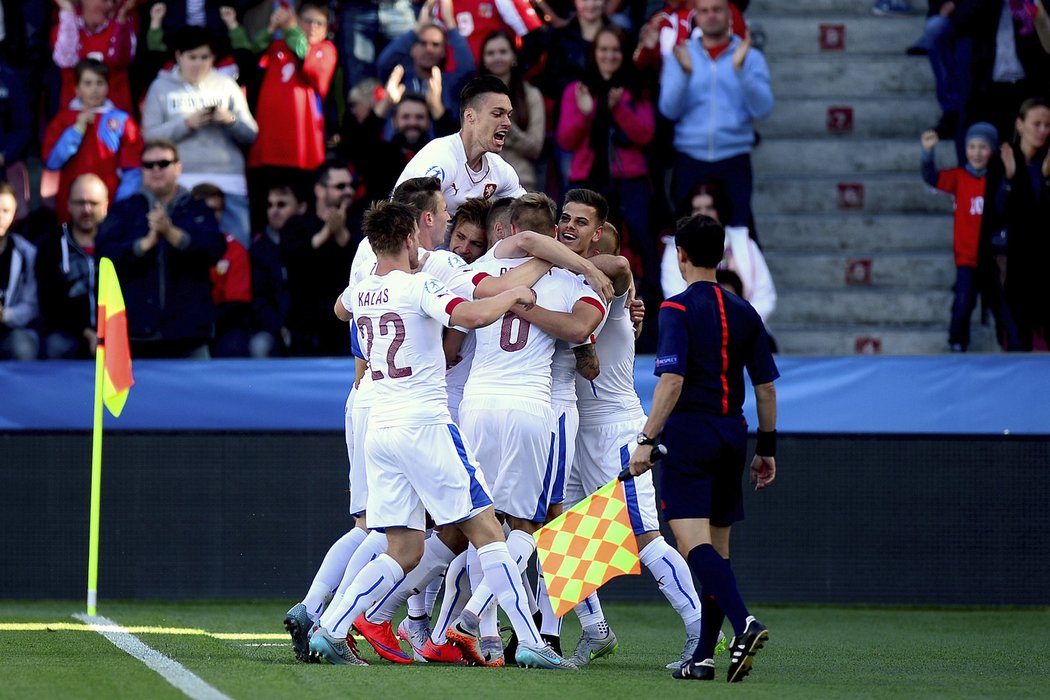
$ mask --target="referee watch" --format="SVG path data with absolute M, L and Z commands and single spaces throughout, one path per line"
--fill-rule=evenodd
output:
M 656 439 L 648 436 L 644 432 L 640 432 L 636 437 L 636 441 L 639 446 L 651 446 L 656 444 Z

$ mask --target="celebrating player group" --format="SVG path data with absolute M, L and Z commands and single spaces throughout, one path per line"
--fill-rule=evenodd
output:
M 331 546 L 303 600 L 284 618 L 298 660 L 367 666 L 356 647 L 354 630 L 391 663 L 445 663 L 573 670 L 615 652 L 620 642 L 606 620 L 596 592 L 575 606 L 583 630 L 572 654 L 562 654 L 560 620 L 553 614 L 535 552 L 535 531 L 630 468 L 625 491 L 640 558 L 686 627 L 683 654 L 666 665 L 678 679 L 713 679 L 714 654 L 725 647 L 722 608 L 738 632 L 730 645 L 728 681 L 742 680 L 769 635 L 764 626 L 745 612 L 728 565 L 728 525 L 743 516 L 739 501 L 744 448 L 737 433 L 725 437 L 732 447 L 704 461 L 684 453 L 674 464 L 678 519 L 670 522 L 686 557 L 662 538 L 648 449 L 665 422 L 678 433 L 691 414 L 663 413 L 669 399 L 654 397 L 654 415 L 646 417 L 634 387 L 634 344 L 644 310 L 634 299 L 633 278 L 601 194 L 583 188 L 567 191 L 561 209 L 543 194 L 526 193 L 500 154 L 510 123 L 511 101 L 501 80 L 477 77 L 462 90 L 461 132 L 430 142 L 407 166 L 388 202 L 376 203 L 364 216 L 362 241 L 333 312 L 349 323 L 358 372 L 346 403 L 346 437 L 350 468 L 350 510 L 355 526 Z M 758 391 L 777 376 L 746 302 L 732 302 L 730 318 L 721 327 L 723 355 L 744 360 L 718 363 L 727 398 L 716 406 L 721 418 L 742 422 L 737 377 L 745 365 L 755 385 L 760 409 L 760 454 L 751 465 L 752 481 L 761 489 L 775 476 L 775 395 Z M 691 359 L 710 340 L 695 341 L 686 321 L 670 319 L 667 344 L 661 331 L 658 395 L 666 377 L 678 376 L 683 398 L 702 394 L 707 364 Z M 697 315 L 690 293 L 713 285 L 713 264 L 686 292 L 665 303 Z M 677 240 L 683 274 L 708 264 Z M 499 634 L 497 607 L 503 610 L 515 632 L 507 646 Z M 695 571 L 708 552 L 714 553 L 716 576 Z M 706 508 L 680 505 L 691 491 L 711 502 Z M 695 588 L 693 573 L 705 584 L 703 601 Z M 408 613 L 394 631 L 393 619 L 404 606 Z M 740 323 L 748 335 L 743 341 L 732 334 Z M 724 487 L 736 475 L 736 493 Z M 682 476 L 695 467 L 702 475 Z

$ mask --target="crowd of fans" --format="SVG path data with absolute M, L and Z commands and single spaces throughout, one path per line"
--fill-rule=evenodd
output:
M 527 189 L 558 194 L 581 185 L 605 194 L 650 315 L 675 288 L 674 270 L 661 270 L 662 238 L 677 217 L 706 206 L 733 231 L 724 265 L 740 282 L 742 294 L 769 316 L 777 300 L 751 216 L 753 124 L 774 109 L 768 67 L 743 18 L 748 0 L 505 0 L 302 0 L 28 0 L 0 0 L 0 226 L 0 358 L 88 358 L 94 350 L 95 259 L 112 256 L 124 281 L 134 352 L 155 357 L 340 355 L 348 352 L 348 331 L 330 312 L 361 236 L 359 220 L 371 201 L 386 198 L 406 163 L 431 139 L 459 129 L 459 88 L 474 74 L 492 74 L 509 85 L 514 111 L 503 154 Z M 1018 104 L 1045 86 L 1045 54 L 1038 42 L 1050 29 L 1038 0 L 962 0 L 932 3 L 927 32 L 917 46 L 957 88 L 938 131 L 960 142 L 972 121 L 990 121 L 1008 142 Z M 980 225 L 1003 272 L 995 311 L 1014 347 L 1027 348 L 1045 322 L 1032 298 L 1045 296 L 1029 281 L 1017 281 L 1025 265 L 1007 261 L 1042 245 L 1021 210 L 1046 217 L 1046 127 L 1037 125 L 1009 151 L 994 149 L 988 182 L 1000 207 Z M 973 75 L 960 83 L 961 64 L 941 67 L 969 38 Z M 638 347 L 652 350 L 654 322 Z M 1010 301 L 1024 298 L 1026 309 L 1011 311 Z M 460 250 L 469 250 L 469 235 L 460 233 Z

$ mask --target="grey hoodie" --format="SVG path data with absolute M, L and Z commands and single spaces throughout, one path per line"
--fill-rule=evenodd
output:
M 177 67 L 169 71 L 161 71 L 148 90 L 143 110 L 142 131 L 145 140 L 156 139 L 167 139 L 177 143 L 184 173 L 192 175 L 223 175 L 244 178 L 245 162 L 241 147 L 253 144 L 258 134 L 258 128 L 239 85 L 231 78 L 213 69 L 197 86 L 184 82 Z M 186 119 L 196 111 L 211 105 L 224 106 L 237 118 L 233 124 L 222 126 L 213 124 L 193 131 L 186 124 Z

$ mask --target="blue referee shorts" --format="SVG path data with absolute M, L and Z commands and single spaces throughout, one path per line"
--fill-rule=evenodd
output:
M 662 434 L 662 441 L 669 453 L 661 462 L 661 488 L 662 508 L 665 520 L 688 519 L 709 519 L 713 526 L 725 527 L 744 519 L 742 483 L 747 447 L 747 425 L 743 416 L 719 416 L 697 413 L 674 413 L 669 417 Z

